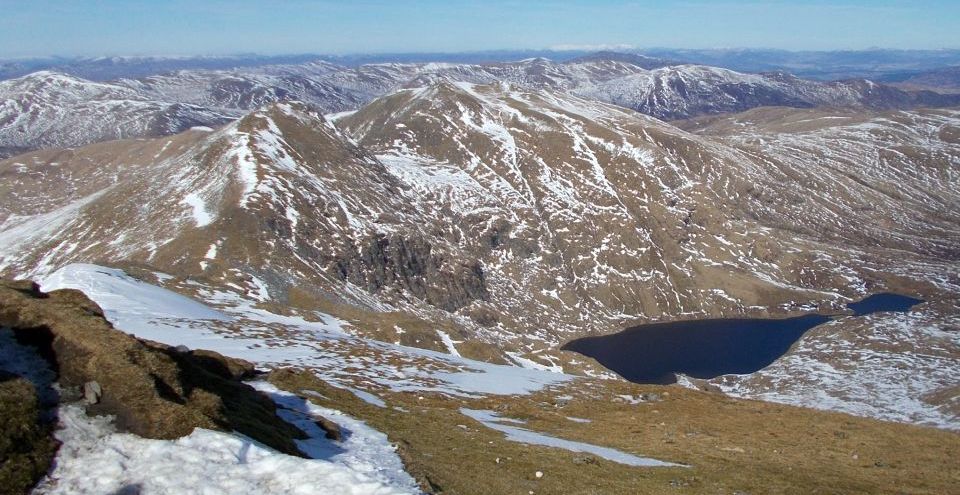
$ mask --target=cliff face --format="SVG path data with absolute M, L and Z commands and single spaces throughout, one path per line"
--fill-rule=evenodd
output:
M 341 279 L 364 289 L 371 294 L 378 294 L 387 289 L 402 290 L 442 310 L 454 312 L 476 301 L 486 301 L 490 298 L 482 266 L 475 260 L 453 264 L 445 262 L 442 255 L 436 255 L 432 245 L 421 237 L 407 238 L 402 235 L 394 236 L 378 235 L 360 241 L 361 248 L 339 259 L 336 266 L 337 274 Z

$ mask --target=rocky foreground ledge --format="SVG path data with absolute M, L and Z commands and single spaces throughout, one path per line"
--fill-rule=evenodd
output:
M 303 456 L 293 440 L 307 438 L 303 432 L 277 416 L 275 402 L 241 381 L 252 377 L 255 372 L 252 364 L 208 351 L 176 348 L 135 338 L 117 330 L 104 318 L 102 310 L 78 290 L 57 290 L 45 295 L 34 282 L 0 281 L 0 327 L 9 328 L 18 343 L 34 347 L 56 374 L 57 390 L 37 390 L 44 386 L 7 370 L 0 369 L 0 428 L 0 492 L 16 493 L 28 490 L 49 468 L 57 446 L 52 434 L 57 402 L 84 401 L 88 415 L 113 415 L 118 429 L 151 439 L 175 439 L 189 434 L 196 428 L 238 432 L 284 453 Z

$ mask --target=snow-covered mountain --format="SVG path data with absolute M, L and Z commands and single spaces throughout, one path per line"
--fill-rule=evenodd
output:
M 59 368 L 58 426 L 36 427 L 38 493 L 210 490 L 371 493 L 473 493 L 480 476 L 491 493 L 656 492 L 686 484 L 716 492 L 835 490 L 877 492 L 921 471 L 932 492 L 950 486 L 957 431 L 960 305 L 960 109 L 868 110 L 918 104 L 912 95 L 862 81 L 820 84 L 781 75 L 749 75 L 695 66 L 653 67 L 601 57 L 561 64 L 538 58 L 503 64 L 384 64 L 345 68 L 326 63 L 268 66 L 254 70 L 188 71 L 100 84 L 48 72 L 2 83 L 5 147 L 40 148 L 0 161 L 0 278 L 31 278 L 41 285 L 0 280 L 0 363 L 4 403 L 38 404 Z M 638 323 L 712 317 L 782 317 L 838 310 L 846 302 L 886 290 L 924 299 L 913 311 L 833 319 L 808 331 L 786 354 L 759 372 L 698 380 L 679 375 L 678 386 L 627 384 L 591 359 L 562 349 L 572 338 L 613 333 Z M 670 123 L 625 107 L 642 92 L 647 112 L 666 118 L 696 117 Z M 233 393 L 249 398 L 257 407 L 230 407 Z M 611 88 L 632 87 L 615 106 Z M 21 346 L 25 334 L 40 351 Z M 740 114 L 714 114 L 759 105 Z
M 609 51 L 604 50 L 575 58 L 565 62 L 569 64 L 574 64 L 597 61 L 613 61 L 622 62 L 637 66 L 648 70 L 675 65 L 680 65 L 684 62 L 675 61 L 656 57 L 652 57 L 637 53 L 629 53 Z
M 601 52 L 562 63 L 536 58 L 506 63 L 474 64 L 374 64 L 348 68 L 322 62 L 294 65 L 267 66 L 259 69 L 223 72 L 211 71 L 185 71 L 120 83 L 146 92 L 148 96 L 206 106 L 251 109 L 266 103 L 295 99 L 309 103 L 326 112 L 356 109 L 362 104 L 402 86 L 415 87 L 439 80 L 460 81 L 481 84 L 504 82 L 532 89 L 550 89 L 571 91 L 579 95 L 627 107 L 658 118 L 674 119 L 745 110 L 759 106 L 818 107 L 843 107 L 877 109 L 895 109 L 922 106 L 948 106 L 960 104 L 960 98 L 931 92 L 910 92 L 860 79 L 825 83 L 801 79 L 785 73 L 748 74 L 709 66 L 680 64 L 636 55 Z
M 0 209 L 0 266 L 5 274 L 37 277 L 74 261 L 153 270 L 242 293 L 266 306 L 307 317 L 317 310 L 356 323 L 357 333 L 387 341 L 544 368 L 587 372 L 595 367 L 557 348 L 569 338 L 618 330 L 633 321 L 698 316 L 788 314 L 802 307 L 832 307 L 882 288 L 919 295 L 930 301 L 923 322 L 945 322 L 959 295 L 955 169 L 960 152 L 954 138 L 960 117 L 955 110 L 873 113 L 762 108 L 735 118 L 688 123 L 692 133 L 635 112 L 556 91 L 511 85 L 438 81 L 426 86 L 397 90 L 334 122 L 303 104 L 274 104 L 214 131 L 195 130 L 159 139 L 103 143 L 68 151 L 41 151 L 0 162 L 0 172 L 6 179 Z M 886 403 L 876 415 L 897 416 L 896 404 Z M 871 395 L 835 399 L 871 402 Z
M 120 79 L 115 82 L 149 98 L 187 103 L 211 108 L 250 111 L 271 103 L 290 101 L 299 101 L 310 104 L 320 111 L 328 113 L 354 109 L 375 95 L 358 91 L 345 84 L 335 84 L 327 81 L 334 74 L 348 69 L 318 60 L 317 62 L 286 66 L 268 66 L 261 68 L 224 71 L 202 70 L 185 70 L 135 79 Z M 404 75 L 393 77 L 403 79 Z
M 339 66 L 321 61 L 303 64 L 266 66 L 260 68 L 228 71 L 182 71 L 136 79 L 118 80 L 117 84 L 129 87 L 151 98 L 178 101 L 211 107 L 252 110 L 269 103 L 297 100 L 309 104 L 326 113 L 354 110 L 371 100 L 405 86 L 414 87 L 438 80 L 463 81 L 477 83 L 507 82 L 531 88 L 569 89 L 638 72 L 640 67 L 632 63 L 606 59 L 586 60 L 582 62 L 559 64 L 542 57 L 515 62 L 482 64 L 460 64 L 438 63 L 409 64 L 391 63 L 362 65 L 354 68 Z
M 590 85 L 579 87 L 574 90 L 579 95 L 634 109 L 642 113 L 665 119 L 682 119 L 708 114 L 716 114 L 742 111 L 761 106 L 782 106 L 799 108 L 830 107 L 863 108 L 880 110 L 929 106 L 938 107 L 960 105 L 960 97 L 927 92 L 911 93 L 865 80 L 822 82 L 801 79 L 785 73 L 746 74 L 720 68 L 697 65 L 678 65 L 659 68 Z
M 666 61 L 612 53 L 601 53 L 563 63 L 537 58 L 505 63 L 475 64 L 424 63 L 416 64 L 388 63 L 346 67 L 322 61 L 218 70 L 185 70 L 102 84 L 52 72 L 39 72 L 17 79 L 0 81 L 0 157 L 40 148 L 77 146 L 112 139 L 169 135 L 194 126 L 214 127 L 271 103 L 300 101 L 325 114 L 355 110 L 378 97 L 404 87 L 420 87 L 440 81 L 467 82 L 478 84 L 508 83 L 532 90 L 559 90 L 629 108 L 662 119 L 679 119 L 767 106 L 893 109 L 926 106 L 940 107 L 960 104 L 960 96 L 923 92 L 912 93 L 862 80 L 823 83 L 799 79 L 786 74 L 746 74 L 707 66 L 669 65 Z
M 216 127 L 267 104 L 294 101 L 301 102 L 324 114 L 356 109 L 375 98 L 406 85 L 418 85 L 433 80 L 461 80 L 483 83 L 505 80 L 530 86 L 566 89 L 591 81 L 603 80 L 635 71 L 637 66 L 616 62 L 601 62 L 572 65 L 555 64 L 542 58 L 515 63 L 480 65 L 431 64 L 375 64 L 349 68 L 320 61 L 229 70 L 185 70 L 135 79 L 121 79 L 107 83 L 95 82 L 55 72 L 41 71 L 16 79 L 0 81 L 0 156 L 11 156 L 20 152 L 49 147 L 70 147 L 116 139 L 171 135 L 195 126 Z
M 168 135 L 178 133 L 195 126 L 216 126 L 227 122 L 238 116 L 174 100 L 152 99 L 130 88 L 110 83 L 99 83 L 51 72 L 37 72 L 24 77 L 0 82 L 0 156 L 9 156 L 25 150 L 79 146 L 95 142 L 119 139 Z

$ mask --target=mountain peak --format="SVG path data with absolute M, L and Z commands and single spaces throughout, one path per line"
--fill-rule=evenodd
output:
M 532 65 L 537 64 L 542 65 L 547 64 L 551 64 L 554 62 L 550 59 L 545 57 L 533 57 L 529 58 L 518 60 L 518 63 Z
M 644 69 L 654 69 L 667 66 L 680 64 L 681 62 L 652 57 L 640 54 L 609 51 L 599 51 L 594 53 L 579 57 L 566 62 L 568 64 L 573 64 L 602 61 L 609 61 L 626 63 L 631 64 Z

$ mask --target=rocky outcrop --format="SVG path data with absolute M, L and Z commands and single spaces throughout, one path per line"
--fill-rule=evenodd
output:
M 452 263 L 436 253 L 431 244 L 417 237 L 377 235 L 362 241 L 359 248 L 348 257 L 338 260 L 336 267 L 338 277 L 376 294 L 390 288 L 402 289 L 432 305 L 448 311 L 455 311 L 477 300 L 489 300 L 489 295 L 485 282 L 485 276 L 481 264 L 474 259 Z
M 79 390 L 98 392 L 89 395 L 87 410 L 90 414 L 115 416 L 117 428 L 148 438 L 171 439 L 189 434 L 196 427 L 239 432 L 286 453 L 302 456 L 293 439 L 304 438 L 303 433 L 277 416 L 274 402 L 239 380 L 254 373 L 251 364 L 207 351 L 189 351 L 140 340 L 115 329 L 105 320 L 99 307 L 80 292 L 72 290 L 58 290 L 44 295 L 34 283 L 2 281 L 0 285 L 0 326 L 11 328 L 20 343 L 34 346 L 57 373 L 59 383 L 68 394 L 80 395 Z

